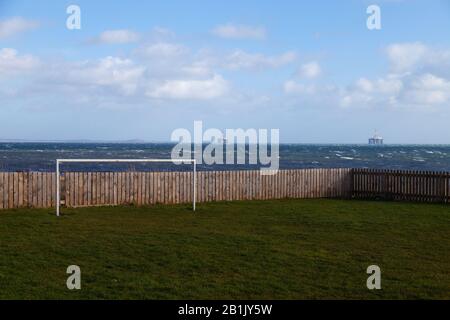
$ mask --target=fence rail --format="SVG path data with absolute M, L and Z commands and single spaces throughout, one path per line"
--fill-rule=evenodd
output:
M 347 198 L 450 203 L 450 173 L 445 173 L 422 171 L 407 171 L 360 169 L 300 169 L 298 170 L 280 170 L 276 175 L 262 176 L 258 170 L 244 171 L 201 171 L 197 173 L 197 202 L 219 201 L 280 199 L 285 198 Z M 133 204 L 137 205 L 190 203 L 192 199 L 193 172 L 65 172 L 61 178 L 61 196 L 64 206 L 72 207 Z M 39 208 L 55 207 L 56 183 L 56 174 L 40 172 L 0 172 L 0 209 L 28 207 Z
M 267 199 L 298 198 L 343 198 L 351 195 L 351 169 L 302 169 L 300 170 L 281 170 L 275 175 L 262 176 L 258 170 L 234 171 L 201 171 L 197 173 L 197 202 Z M 193 172 L 67 172 L 62 175 L 61 182 L 61 196 L 64 206 L 71 207 L 132 204 L 138 205 L 191 203 L 192 199 L 192 186 Z M 0 172 L 0 209 L 27 207 L 48 208 L 55 206 L 56 183 L 56 173 L 18 172 L 12 173 Z

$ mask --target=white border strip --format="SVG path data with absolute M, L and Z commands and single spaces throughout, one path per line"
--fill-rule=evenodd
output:
M 57 159 L 56 162 L 56 216 L 60 216 L 60 164 L 65 163 L 135 163 L 139 162 L 168 163 L 172 163 L 193 164 L 193 211 L 197 210 L 196 209 L 196 187 L 197 183 L 196 170 L 196 159 Z

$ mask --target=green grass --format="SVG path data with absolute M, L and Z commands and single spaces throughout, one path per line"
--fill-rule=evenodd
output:
M 283 200 L 279 201 L 264 201 L 201 204 L 194 215 L 187 206 L 174 206 L 65 209 L 62 217 L 56 218 L 51 210 L 13 210 L 0 212 L 0 299 L 337 299 L 415 299 L 450 298 L 450 207 L 443 205 L 327 200 Z M 82 272 L 82 290 L 70 292 L 66 287 L 66 267 L 73 264 L 80 265 Z M 369 291 L 366 287 L 366 268 L 373 264 L 380 265 L 382 272 L 382 290 Z

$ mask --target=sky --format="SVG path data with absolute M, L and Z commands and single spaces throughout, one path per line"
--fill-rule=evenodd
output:
M 0 0 L 0 139 L 55 140 L 124 140 L 169 141 L 173 131 L 181 127 L 193 131 L 193 121 L 203 121 L 204 128 L 233 129 L 279 129 L 281 143 L 365 143 L 376 129 L 390 143 L 450 144 L 450 0 L 416 0 L 270 1 L 221 1 L 189 0 L 143 1 L 139 0 L 111 1 Z M 367 27 L 369 5 L 377 5 L 380 9 L 381 29 L 371 30 Z M 66 21 L 73 22 L 66 9 L 72 4 L 80 7 L 80 29 L 68 29 Z

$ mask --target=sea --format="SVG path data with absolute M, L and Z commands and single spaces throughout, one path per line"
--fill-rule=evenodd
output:
M 325 144 L 280 144 L 279 149 L 279 169 L 321 168 L 360 168 L 417 170 L 436 171 L 450 171 L 450 145 L 385 145 L 381 146 Z M 155 158 L 160 159 L 169 159 L 174 145 L 169 143 L 27 143 L 29 142 L 9 143 L 0 143 L 0 171 L 35 171 L 48 172 L 55 171 L 56 159 L 145 159 Z M 78 164 L 65 164 L 63 170 L 72 171 L 116 171 L 131 170 L 156 171 L 191 170 L 188 165 L 176 165 L 164 163 L 132 164 L 76 163 Z M 211 165 L 199 164 L 197 170 L 231 170 L 256 169 L 262 167 L 258 165 L 240 164 L 215 164 Z M 247 156 L 249 151 L 247 145 Z

